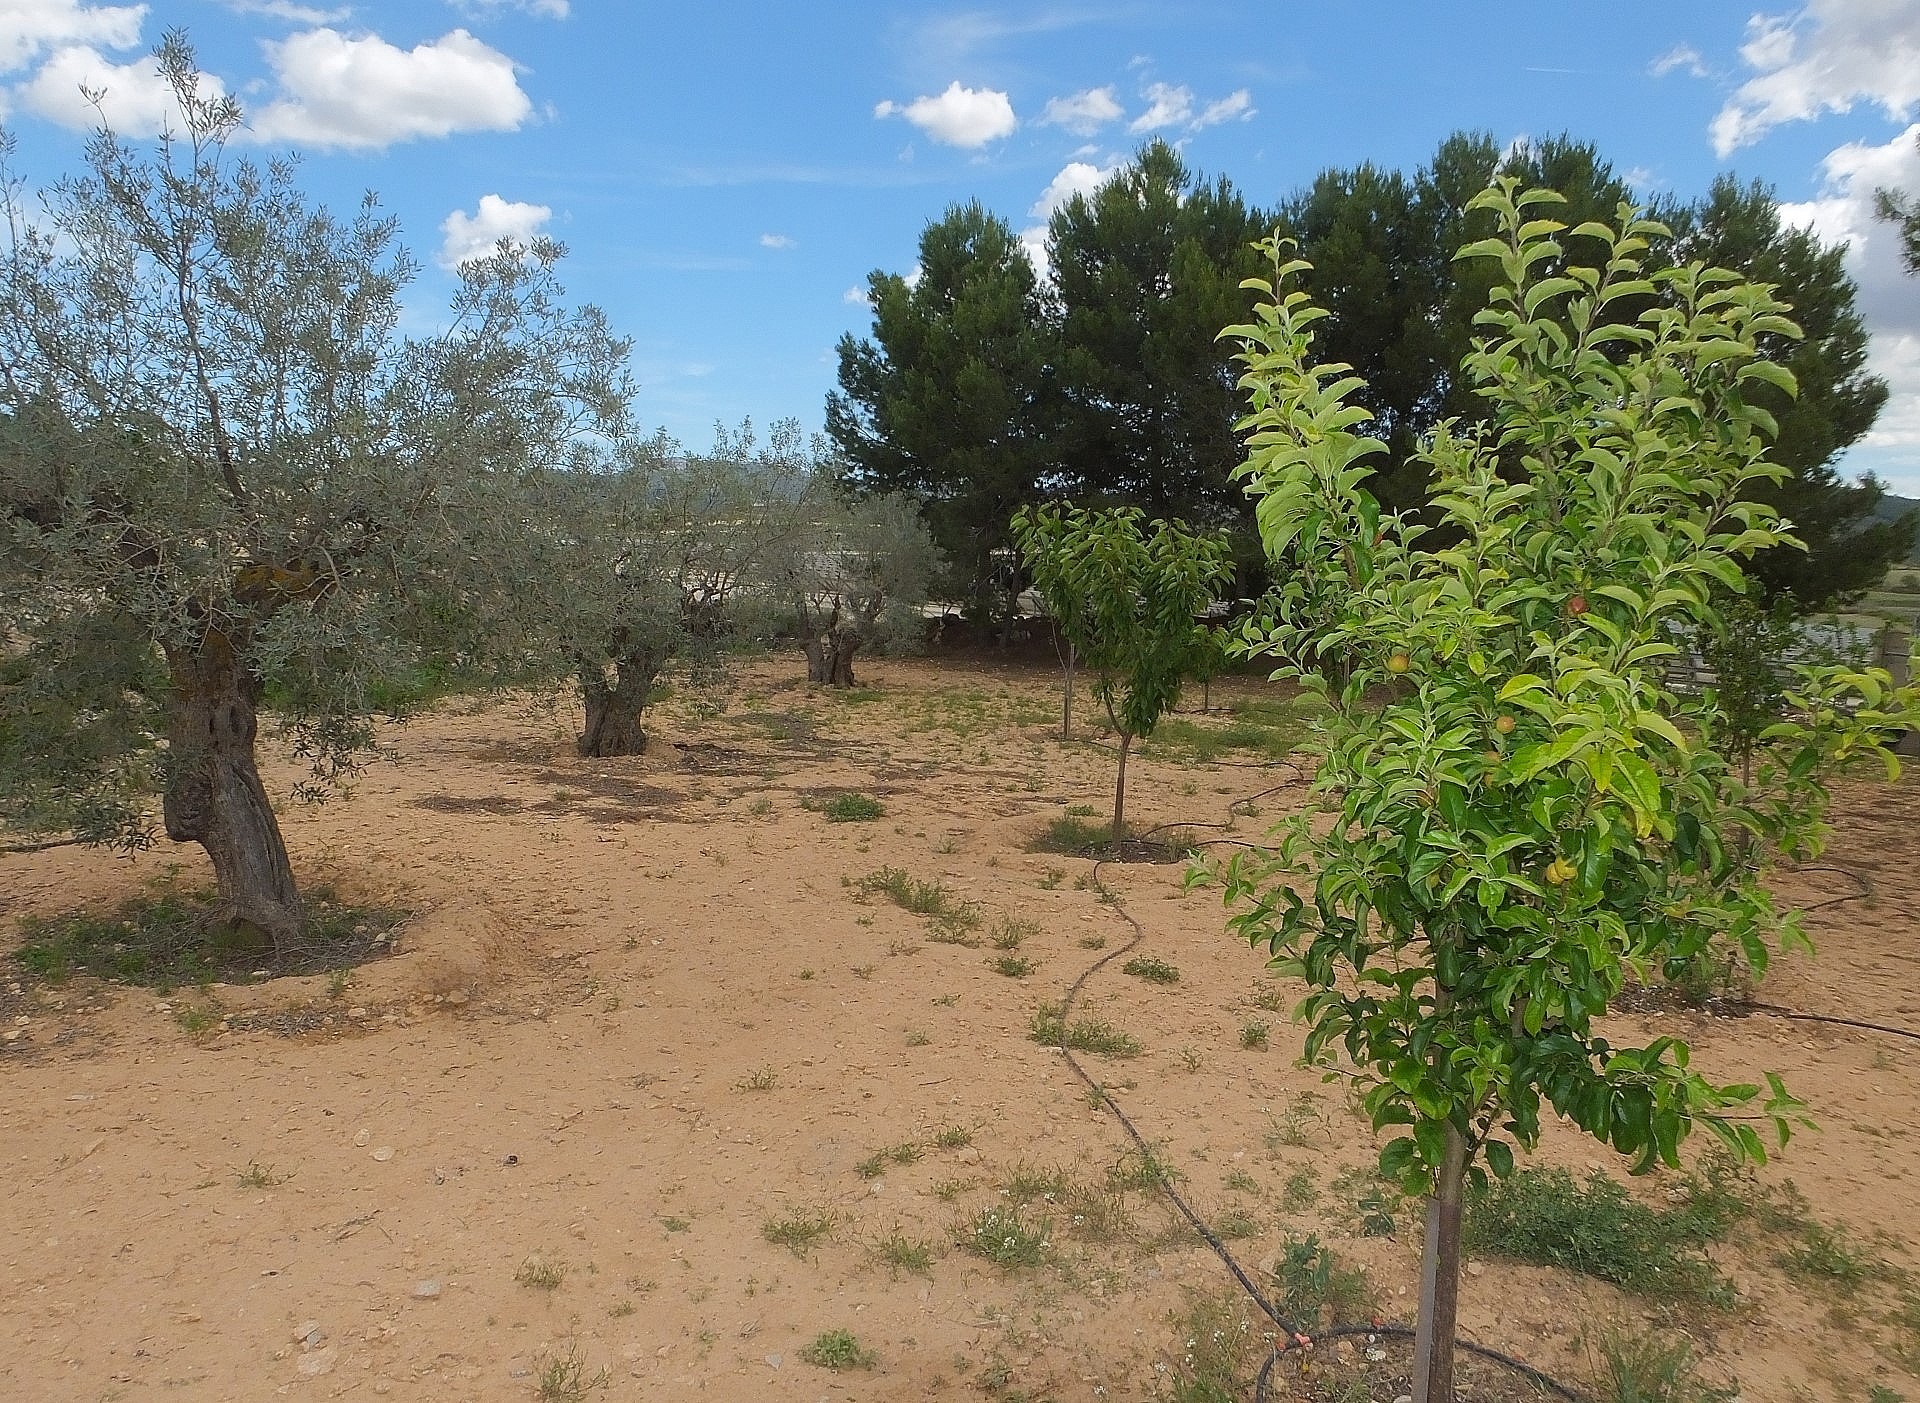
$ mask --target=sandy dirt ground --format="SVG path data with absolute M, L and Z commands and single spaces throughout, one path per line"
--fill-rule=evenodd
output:
M 1231 1279 L 1147 1188 L 1099 1192 L 1135 1168 L 1119 1126 L 1029 1028 L 1036 1010 L 1133 933 L 1080 858 L 1029 852 L 1034 834 L 1069 806 L 1110 804 L 1112 755 L 1059 737 L 1050 673 L 983 663 L 869 663 L 853 696 L 812 692 L 792 680 L 798 659 L 773 659 L 735 681 L 720 711 L 700 698 L 663 705 L 649 755 L 611 762 L 576 757 L 569 710 L 455 702 L 386 737 L 396 752 L 327 806 L 284 811 L 300 874 L 412 909 L 394 956 L 359 968 L 343 989 L 321 977 L 159 994 L 81 980 L 51 988 L 1 980 L 0 1161 L 8 1192 L 0 1221 L 0 1399 L 531 1399 L 560 1360 L 605 1399 L 1165 1398 L 1194 1302 L 1227 1297 Z M 1183 890 L 1181 866 L 1128 864 L 1101 877 L 1180 980 L 1156 986 L 1107 963 L 1087 983 L 1082 1008 L 1139 1039 L 1140 1056 L 1088 1062 L 1210 1220 L 1236 1223 L 1235 1252 L 1251 1271 L 1271 1267 L 1284 1236 L 1314 1233 L 1370 1272 L 1384 1316 L 1410 1318 L 1418 1238 L 1361 1236 L 1375 1138 L 1341 1092 L 1300 1068 L 1289 995 L 1226 933 L 1217 892 Z M 1920 1398 L 1892 1284 L 1824 1288 L 1784 1272 L 1763 1242 L 1712 1249 L 1742 1294 L 1731 1310 L 1660 1309 L 1563 1272 L 1475 1260 L 1464 1281 L 1462 1324 L 1473 1337 L 1583 1381 L 1582 1329 L 1614 1318 L 1687 1330 L 1711 1382 L 1737 1381 L 1747 1402 Z M 1762 1172 L 1898 1269 L 1920 1269 L 1920 1065 L 1914 1042 L 1828 1025 L 1683 1014 L 1622 1018 L 1621 1036 L 1679 1031 L 1718 1080 L 1782 1071 L 1820 1123 Z M 1920 1028 L 1920 784 L 1844 789 L 1830 860 L 1869 879 L 1874 896 L 1813 913 L 1818 958 L 1782 961 L 1764 997 L 1800 1009 Z M 0 922 L 117 902 L 169 869 L 202 875 L 197 850 L 165 849 L 129 861 L 72 849 L 0 858 Z M 1243 837 L 1300 800 L 1292 768 L 1193 764 L 1149 749 L 1130 775 L 1134 820 L 1224 822 L 1232 802 L 1269 789 L 1236 823 Z M 1042 1266 L 1006 1270 L 965 1249 L 971 1221 L 1054 1171 Z M 965 945 L 859 884 L 883 866 L 940 884 L 983 917 Z M 801 1359 L 809 1340 L 851 1330 L 874 1366 L 838 1374 Z M 1539 1157 L 1584 1174 L 1606 1154 L 1555 1128 Z M 828 823 L 819 803 L 857 789 L 885 805 L 875 822 Z M 1807 904 L 1855 889 L 1845 873 L 1811 870 L 1782 883 Z M 991 967 L 1010 928 L 1032 970 L 1014 977 Z M 768 1229 L 826 1221 L 815 1242 L 781 1246 Z M 1271 1025 L 1266 1049 L 1241 1046 L 1252 1022 Z M 297 771 L 276 759 L 271 783 L 285 794 Z

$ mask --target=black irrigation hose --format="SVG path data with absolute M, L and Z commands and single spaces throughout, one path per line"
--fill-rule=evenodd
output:
M 1899 1027 L 1843 1017 L 1799 1012 L 1768 1003 L 1752 1001 L 1735 1006 L 1743 1012 L 1750 1012 L 1787 1020 L 1828 1024 L 1875 1032 L 1920 1041 L 1920 1032 Z
M 1150 1143 L 1107 1091 L 1090 1075 L 1067 1045 L 1067 1029 L 1073 1003 L 1092 976 L 1112 961 L 1137 948 L 1146 938 L 1146 930 L 1100 879 L 1101 868 L 1113 859 L 1096 859 L 1091 879 L 1095 888 L 1133 930 L 1130 940 L 1099 958 L 1072 982 L 1060 1004 L 1060 1036 L 1057 1046 L 1070 1069 L 1117 1122 L 1141 1154 L 1166 1198 L 1226 1267 L 1248 1297 L 1273 1324 L 1280 1335 L 1255 1380 L 1255 1403 L 1267 1403 L 1272 1373 L 1282 1354 L 1291 1349 L 1309 1349 L 1315 1337 L 1284 1317 L 1234 1257 L 1230 1249 L 1160 1171 Z M 1585 1403 L 1580 1394 L 1524 1361 L 1465 1339 L 1456 1339 L 1456 1347 L 1519 1372 L 1542 1389 L 1572 1403 Z M 1375 1322 L 1363 1324 L 1337 1324 L 1317 1334 L 1324 1339 L 1363 1336 L 1413 1337 L 1412 1326 Z M 1293 778 L 1233 802 L 1228 812 L 1304 780 L 1295 764 Z M 1143 830 L 1141 837 L 1172 829 L 1227 828 L 1227 823 L 1165 823 Z M 1196 847 L 1222 845 L 1251 846 L 1232 839 L 1202 840 Z
M 1750 1000 L 1734 1006 L 1742 1013 L 1755 1013 L 1793 1021 L 1820 1023 L 1851 1028 L 1920 1041 L 1920 1032 L 1896 1026 L 1838 1016 L 1801 1012 L 1770 1003 Z M 1847 877 L 1858 885 L 1858 891 L 1827 898 L 1801 909 L 1805 914 L 1831 906 L 1874 897 L 1876 893 L 1872 882 L 1865 874 L 1850 868 L 1835 865 L 1819 864 L 1790 868 L 1796 873 L 1827 872 Z
M 0 855 L 10 855 L 33 854 L 63 847 L 80 845 L 84 840 L 70 837 L 59 839 L 14 845 L 0 846 Z

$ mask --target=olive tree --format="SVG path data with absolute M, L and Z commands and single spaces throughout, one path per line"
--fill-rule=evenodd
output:
M 812 468 L 796 424 L 783 420 L 762 445 L 749 425 L 719 435 L 712 452 L 690 455 L 665 436 L 613 446 L 611 462 L 592 470 L 552 473 L 537 485 L 540 572 L 554 587 L 521 595 L 527 627 L 578 684 L 585 717 L 578 747 L 584 756 L 640 755 L 647 743 L 643 717 L 659 677 L 673 664 L 712 667 L 732 647 L 770 628 L 773 612 L 766 597 L 765 580 L 807 528 Z
M 1492 261 L 1497 279 L 1462 371 L 1490 410 L 1483 426 L 1442 422 L 1418 448 L 1440 528 L 1420 551 L 1421 527 L 1382 512 L 1365 485 L 1381 452 L 1347 366 L 1312 364 L 1313 324 L 1324 314 L 1289 285 L 1304 269 L 1276 242 L 1255 322 L 1237 327 L 1249 396 L 1247 481 L 1267 548 L 1296 562 L 1267 619 L 1246 629 L 1245 646 L 1327 699 L 1317 791 L 1324 810 L 1286 826 L 1276 850 L 1240 857 L 1225 868 L 1233 928 L 1309 989 L 1300 1006 L 1309 1061 L 1352 1063 L 1376 1129 L 1403 1128 L 1381 1153 L 1382 1172 L 1429 1199 L 1414 1398 L 1450 1401 L 1462 1192 L 1470 1175 L 1505 1175 L 1554 1113 L 1647 1167 L 1677 1163 L 1681 1140 L 1702 1124 L 1740 1158 L 1765 1155 L 1752 1113 L 1784 1140 L 1799 1108 L 1775 1076 L 1766 1087 L 1710 1081 L 1674 1037 L 1618 1046 L 1596 1026 L 1628 980 L 1686 962 L 1715 938 L 1731 938 L 1763 969 L 1767 947 L 1802 937 L 1733 850 L 1742 832 L 1776 852 L 1813 850 L 1824 790 L 1803 790 L 1799 807 L 1749 804 L 1717 751 L 1707 702 L 1666 691 L 1662 666 L 1688 625 L 1715 629 L 1718 598 L 1744 590 L 1743 560 L 1788 542 L 1781 521 L 1748 495 L 1782 473 L 1764 456 L 1774 424 L 1747 391 L 1792 385 L 1758 343 L 1796 331 L 1767 288 L 1703 265 L 1650 268 L 1647 251 L 1665 230 L 1623 205 L 1614 220 L 1567 227 L 1552 216 L 1561 196 L 1503 181 L 1473 201 L 1499 228 L 1459 256 Z M 1877 673 L 1809 670 L 1770 743 L 1804 775 L 1882 748 L 1883 729 L 1915 715 L 1917 698 Z M 1335 688 L 1312 665 L 1330 651 L 1352 659 L 1351 679 Z
M 227 150 L 243 116 L 233 100 L 199 95 L 191 50 L 174 36 L 156 53 L 186 126 L 139 151 L 102 129 L 88 142 L 84 169 L 33 199 L 8 167 L 0 201 L 0 583 L 0 751 L 29 733 L 50 749 L 35 768 L 0 767 L 7 821 L 45 828 L 71 823 L 83 839 L 142 841 L 151 830 L 145 796 L 158 787 L 165 835 L 206 849 L 226 916 L 284 946 L 303 931 L 302 903 L 254 750 L 267 698 L 318 787 L 347 771 L 369 750 L 375 685 L 447 635 L 469 648 L 485 636 L 467 580 L 479 561 L 508 559 L 525 526 L 508 489 L 530 470 L 566 463 L 587 439 L 623 434 L 625 349 L 594 310 L 566 311 L 554 274 L 560 247 L 544 240 L 465 265 L 442 331 L 418 338 L 400 335 L 401 295 L 417 269 L 372 198 L 345 219 L 308 204 L 286 159 L 259 166 Z
M 1095 510 L 1049 506 L 1017 512 L 1012 528 L 1028 571 L 1074 651 L 1096 675 L 1093 688 L 1121 741 L 1110 837 L 1116 843 L 1124 838 L 1126 766 L 1134 739 L 1151 735 L 1163 714 L 1174 706 L 1209 642 L 1198 620 L 1232 573 L 1231 546 L 1225 532 L 1194 533 L 1175 520 L 1146 522 L 1138 508 Z
M 942 568 L 942 559 L 914 499 L 901 492 L 857 499 L 846 497 L 823 461 L 808 478 L 800 505 L 805 522 L 771 573 L 771 587 L 783 598 L 806 655 L 808 682 L 842 688 L 855 686 L 853 660 L 862 647 L 908 645 L 918 640 L 930 584 Z

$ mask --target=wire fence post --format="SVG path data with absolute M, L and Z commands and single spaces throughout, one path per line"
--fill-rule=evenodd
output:
M 1889 673 L 1896 685 L 1905 685 L 1911 680 L 1912 634 L 1909 629 L 1893 621 L 1888 621 L 1880 632 L 1879 664 Z M 1920 729 L 1909 729 L 1894 746 L 1895 753 L 1903 757 L 1920 757 Z

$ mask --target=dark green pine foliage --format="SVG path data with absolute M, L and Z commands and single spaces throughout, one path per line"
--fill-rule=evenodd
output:
M 993 616 L 1005 583 L 995 561 L 1008 543 L 1008 523 L 1016 507 L 1041 498 L 1051 456 L 1052 343 L 1039 299 L 1035 270 L 1009 223 L 973 203 L 952 208 L 920 237 L 918 280 L 877 271 L 868 278 L 874 321 L 870 338 L 841 337 L 837 391 L 827 398 L 827 432 L 846 460 L 848 483 L 863 493 L 907 492 L 923 500 L 929 529 L 955 569 L 957 585 L 980 618 Z
M 1051 216 L 1048 245 L 1056 301 L 1064 411 L 1057 444 L 1066 494 L 1077 500 L 1130 504 L 1150 514 L 1209 524 L 1250 522 L 1243 495 L 1229 477 L 1241 454 L 1234 425 L 1242 409 L 1229 347 L 1216 339 L 1221 328 L 1245 318 L 1252 299 L 1238 284 L 1261 271 L 1252 243 L 1271 231 L 1266 217 L 1246 203 L 1226 179 L 1202 184 L 1171 146 L 1156 139 L 1089 195 L 1075 196 Z
M 1351 364 L 1368 382 L 1367 397 L 1389 449 L 1376 485 L 1383 506 L 1410 511 L 1424 507 L 1423 481 L 1408 466 L 1420 437 L 1448 417 L 1471 423 L 1484 418 L 1485 402 L 1452 373 L 1476 334 L 1472 314 L 1485 303 L 1490 272 L 1483 262 L 1455 263 L 1453 251 L 1490 233 L 1486 214 L 1469 214 L 1467 203 L 1498 174 L 1557 190 L 1569 199 L 1555 214 L 1571 228 L 1590 220 L 1606 222 L 1634 193 L 1591 144 L 1560 136 L 1504 151 L 1485 134 L 1460 133 L 1445 139 L 1428 165 L 1410 177 L 1369 165 L 1327 172 L 1281 206 L 1279 224 L 1313 268 L 1302 284 L 1332 314 L 1318 329 L 1326 358 Z M 1700 200 L 1664 200 L 1653 213 L 1673 230 L 1673 242 L 1651 251 L 1651 267 L 1704 259 L 1774 285 L 1807 335 L 1799 341 L 1770 337 L 1762 352 L 1791 369 L 1799 385 L 1798 399 L 1767 389 L 1757 396 L 1780 423 L 1773 457 L 1793 475 L 1759 494 L 1787 514 L 1808 551 L 1777 550 L 1754 564 L 1754 574 L 1768 599 L 1789 597 L 1800 612 L 1823 607 L 1875 582 L 1912 542 L 1913 522 L 1875 523 L 1872 512 L 1883 491 L 1874 481 L 1847 482 L 1833 460 L 1868 431 L 1886 398 L 1885 384 L 1866 372 L 1867 339 L 1840 247 L 1826 247 L 1809 231 L 1783 228 L 1770 189 L 1727 176 Z M 1590 263 L 1602 254 L 1597 241 L 1569 236 L 1562 240 L 1567 263 Z
M 1807 549 L 1762 552 L 1749 567 L 1770 599 L 1789 595 L 1801 610 L 1817 609 L 1877 584 L 1890 564 L 1903 558 L 1914 540 L 1915 517 L 1889 522 L 1872 519 L 1884 489 L 1871 478 L 1849 484 L 1834 467 L 1834 458 L 1868 432 L 1888 397 L 1887 384 L 1867 371 L 1868 333 L 1855 304 L 1855 286 L 1844 269 L 1845 245 L 1824 246 L 1810 230 L 1782 227 L 1771 187 L 1721 176 L 1704 199 L 1655 211 L 1675 232 L 1674 256 L 1682 262 L 1695 259 L 1740 270 L 1755 281 L 1774 284 L 1805 336 L 1799 342 L 1770 337 L 1762 350 L 1792 371 L 1800 390 L 1794 399 L 1768 387 L 1752 398 L 1777 417 L 1780 433 L 1769 456 L 1792 476 L 1756 494 L 1784 514 Z

